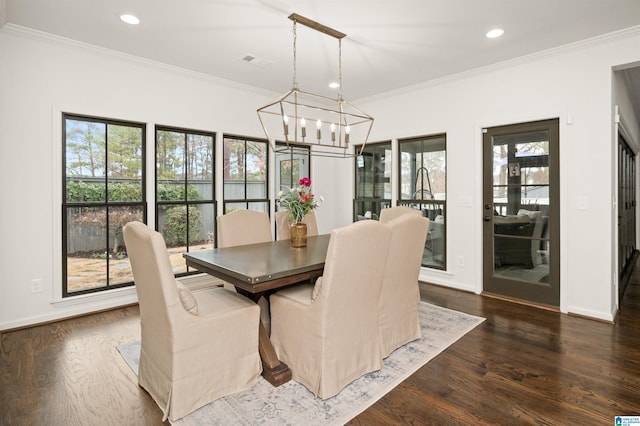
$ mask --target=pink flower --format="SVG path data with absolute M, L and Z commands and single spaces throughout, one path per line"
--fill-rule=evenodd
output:
M 299 180 L 299 185 L 305 187 L 310 187 L 311 185 L 311 181 L 308 177 L 304 177 Z
M 315 196 L 310 192 L 311 180 L 307 177 L 299 179 L 299 186 L 278 192 L 279 200 L 278 200 L 281 209 L 287 211 L 287 217 L 289 222 L 292 223 L 300 222 L 304 217 L 307 214 L 312 210 L 319 207 L 320 203 L 315 200 Z M 321 202 L 323 200 L 321 196 L 320 198 Z

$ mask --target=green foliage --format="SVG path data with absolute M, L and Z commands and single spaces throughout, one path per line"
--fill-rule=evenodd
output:
M 108 188 L 109 201 L 142 201 L 142 192 L 141 194 L 142 187 L 141 183 L 137 184 L 129 183 L 109 183 Z
M 80 181 L 74 181 L 72 182 L 67 182 L 66 188 L 67 198 L 67 202 L 105 202 L 105 184 L 87 183 Z
M 105 202 L 105 187 L 104 183 L 89 183 L 82 181 L 67 182 L 67 202 Z M 109 201 L 141 201 L 142 197 L 140 183 L 121 183 L 111 182 L 108 187 L 109 189 Z
M 157 199 L 160 201 L 166 201 L 185 200 L 184 186 L 180 185 L 180 186 L 175 185 L 159 184 L 157 188 Z M 187 186 L 187 194 L 188 200 L 199 200 L 200 196 L 196 188 L 192 186 Z
M 122 260 L 126 258 L 127 254 L 124 252 L 118 252 L 114 254 L 109 254 L 109 253 L 105 251 L 106 252 L 101 252 L 93 253 L 90 258 L 97 259 L 103 259 L 103 260 L 116 258 L 118 260 Z
M 164 223 L 164 229 L 163 234 L 167 245 L 173 247 L 186 245 L 187 225 L 187 211 L 186 206 L 176 206 L 170 208 L 166 211 Z M 191 233 L 198 232 L 202 227 L 202 215 L 196 206 L 190 206 L 188 212 L 189 217 L 188 226 Z
M 107 126 L 108 136 L 108 156 L 107 154 L 109 176 L 113 178 L 138 178 L 142 173 L 142 129 L 134 126 L 120 125 L 115 125 L 111 124 Z
M 102 183 L 89 183 L 81 181 L 67 182 L 67 202 L 105 202 L 105 185 Z M 141 184 L 135 183 L 115 183 L 111 182 L 109 185 L 109 201 L 139 201 L 142 199 L 141 188 Z M 158 187 L 157 199 L 160 201 L 185 200 L 184 186 L 161 184 Z M 187 196 L 189 200 L 199 200 L 201 198 L 197 190 L 194 186 L 187 186 Z

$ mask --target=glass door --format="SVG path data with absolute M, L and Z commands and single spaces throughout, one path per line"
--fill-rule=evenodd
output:
M 483 140 L 484 158 L 483 233 L 483 285 L 484 291 L 536 303 L 559 306 L 559 264 L 558 147 L 558 120 L 547 120 L 485 129 Z

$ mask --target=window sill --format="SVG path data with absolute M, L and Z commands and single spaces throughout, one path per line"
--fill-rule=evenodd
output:
M 452 277 L 453 275 L 454 274 L 446 270 L 443 270 L 425 267 L 423 265 L 420 270 L 420 276 L 427 275 L 441 276 L 448 277 Z
M 119 299 L 127 299 L 122 303 L 130 303 L 137 302 L 137 297 L 135 287 L 131 286 L 132 287 L 125 287 L 93 293 L 84 294 L 62 298 L 55 298 L 51 304 L 56 307 L 65 308 L 63 307 L 91 304 L 97 302 L 119 301 Z

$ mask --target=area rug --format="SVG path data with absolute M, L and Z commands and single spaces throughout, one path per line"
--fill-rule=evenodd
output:
M 366 409 L 421 367 L 483 321 L 485 319 L 422 302 L 419 309 L 422 338 L 401 347 L 384 360 L 382 369 L 365 375 L 350 384 L 334 397 L 323 401 L 317 398 L 303 386 L 293 380 L 276 388 L 261 378 L 256 385 L 246 391 L 219 399 L 205 406 L 172 424 L 180 426 L 227 425 L 342 425 Z M 133 342 L 118 346 L 118 351 L 137 375 L 140 350 L 140 342 Z

